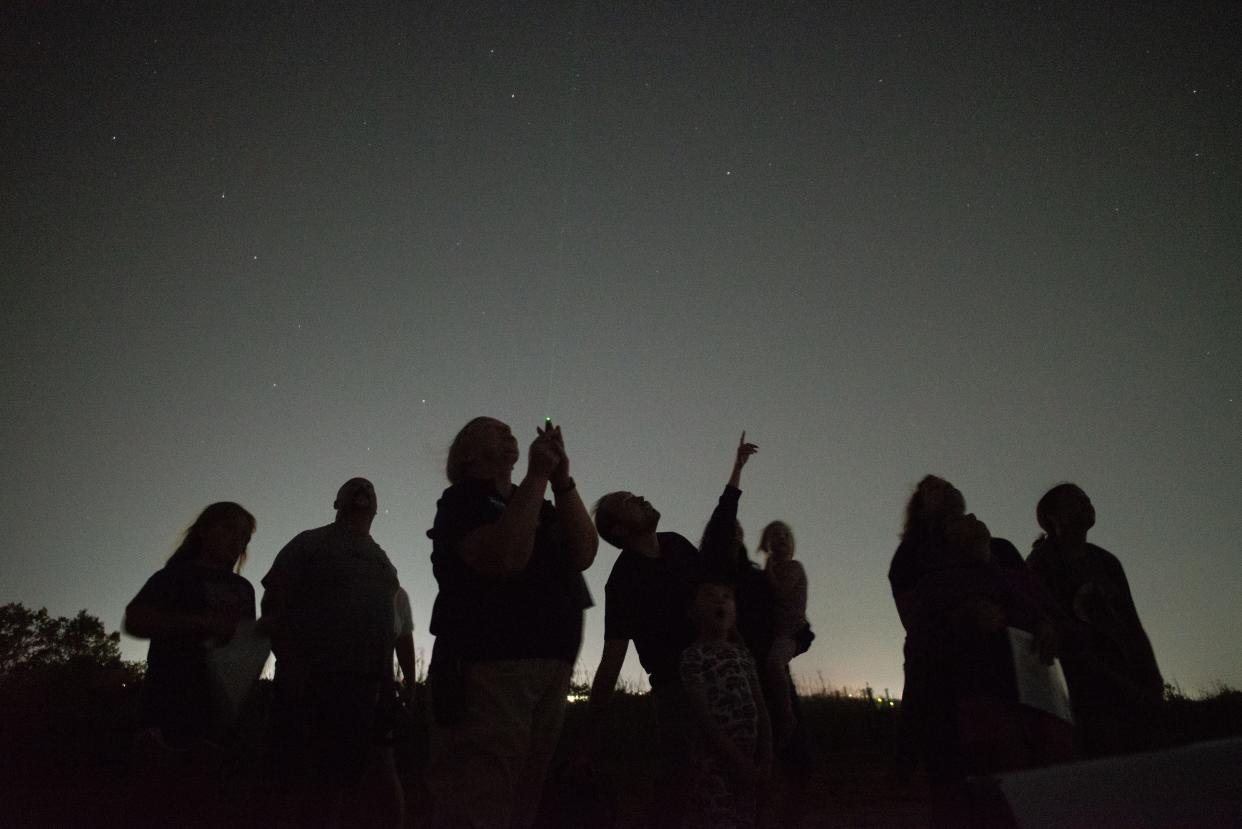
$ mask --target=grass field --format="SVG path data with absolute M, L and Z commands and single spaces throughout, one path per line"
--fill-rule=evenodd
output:
M 143 800 L 133 745 L 138 694 L 131 688 L 64 688 L 7 702 L 0 757 L 0 826 L 125 826 Z M 808 783 L 797 792 L 802 827 L 925 826 L 926 788 L 917 777 L 910 785 L 899 786 L 888 779 L 900 706 L 896 702 L 840 692 L 812 694 L 802 700 L 801 716 L 815 761 Z M 617 694 L 604 733 L 607 747 L 596 766 L 615 794 L 616 827 L 643 827 L 652 784 L 651 748 L 655 739 L 654 705 L 646 694 Z M 1222 687 L 1192 699 L 1170 688 L 1160 727 L 1160 743 L 1168 746 L 1221 737 L 1242 736 L 1242 692 Z M 259 767 L 266 682 L 252 712 L 231 776 L 221 788 L 227 792 L 225 810 L 236 816 L 254 812 L 264 799 Z M 427 825 L 428 805 L 421 786 L 421 769 L 425 761 L 425 731 L 414 717 L 401 752 L 403 775 L 410 803 L 408 826 Z M 558 762 L 566 760 L 578 744 L 586 713 L 585 704 L 570 704 Z M 266 825 L 263 821 L 237 820 L 229 825 Z

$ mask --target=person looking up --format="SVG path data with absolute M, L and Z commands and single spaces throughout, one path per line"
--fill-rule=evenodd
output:
M 601 538 L 621 550 L 605 585 L 605 623 L 603 653 L 590 692 L 586 743 L 588 756 L 598 752 L 602 722 L 610 702 L 631 640 L 649 681 L 656 710 L 658 737 L 656 752 L 656 790 L 651 806 L 651 823 L 655 826 L 679 827 L 686 802 L 689 770 L 690 716 L 679 668 L 681 654 L 695 637 L 685 612 L 693 589 L 702 578 L 703 567 L 696 547 L 681 534 L 657 531 L 662 513 L 644 497 L 625 490 L 605 494 L 593 507 L 595 522 Z
M 691 745 L 689 795 L 685 825 L 689 827 L 752 827 L 758 824 L 759 791 L 764 787 L 771 772 L 772 738 L 764 699 L 754 660 L 737 635 L 733 587 L 710 579 L 696 587 L 687 613 L 696 632 L 694 642 L 683 651 L 680 660 L 680 677 L 685 688 L 693 724 Z
M 599 539 L 570 472 L 570 462 L 560 426 L 544 425 L 528 448 L 526 473 L 516 485 L 512 473 L 519 459 L 518 443 L 509 426 L 491 416 L 470 420 L 452 440 L 445 468 L 450 485 L 442 494 L 431 531 L 433 571 L 439 587 L 429 628 L 435 639 L 428 675 L 433 716 L 428 787 L 433 800 L 435 826 L 528 828 L 535 819 L 548 767 L 562 727 L 572 671 L 581 643 L 583 612 L 592 602 L 582 574 L 594 561 Z M 544 500 L 550 485 L 554 502 Z
M 397 784 L 391 746 L 387 742 L 394 641 L 394 604 L 399 585 L 396 568 L 370 534 L 379 503 L 371 481 L 356 476 L 340 486 L 333 502 L 335 521 L 296 535 L 279 553 L 263 581 L 262 620 L 271 635 L 276 660 L 273 728 L 274 752 L 288 800 L 282 822 L 298 826 L 332 826 L 341 823 L 377 822 L 371 804 L 391 802 L 389 794 Z
M 1066 619 L 1064 664 L 1082 753 L 1092 757 L 1150 747 L 1164 683 L 1149 639 L 1140 621 L 1123 566 L 1114 554 L 1087 541 L 1087 534 L 1096 524 L 1095 508 L 1085 491 L 1070 482 L 1052 487 L 1037 503 L 1036 518 L 1044 533 L 1036 541 L 1026 563 L 1054 597 Z

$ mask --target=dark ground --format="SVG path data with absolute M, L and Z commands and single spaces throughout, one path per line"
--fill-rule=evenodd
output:
M 92 687 L 6 689 L 3 709 L 5 726 L 0 739 L 0 826 L 138 826 L 151 801 L 152 777 L 176 778 L 179 770 L 165 759 L 153 763 L 134 747 L 138 693 L 134 687 Z M 802 710 L 815 765 L 795 801 L 801 804 L 801 825 L 809 827 L 925 826 L 926 788 L 918 778 L 902 787 L 888 779 L 899 707 L 881 701 L 827 694 L 805 698 Z M 596 770 L 604 791 L 612 790 L 618 828 L 641 827 L 651 784 L 650 747 L 654 738 L 654 712 L 647 696 L 619 695 L 604 735 L 608 748 Z M 267 825 L 262 812 L 261 734 L 267 683 L 249 714 L 239 751 L 227 760 L 225 778 L 219 781 L 213 807 L 233 825 Z M 1173 694 L 1165 704 L 1161 743 L 1168 746 L 1242 734 L 1242 692 L 1224 689 L 1200 700 Z M 409 799 L 408 826 L 426 825 L 427 803 L 419 788 L 424 733 L 414 722 L 406 729 L 401 761 Z M 570 705 L 558 765 L 572 753 L 586 712 L 585 704 Z M 212 822 L 209 812 L 189 804 L 199 799 L 195 792 L 184 792 L 185 824 Z

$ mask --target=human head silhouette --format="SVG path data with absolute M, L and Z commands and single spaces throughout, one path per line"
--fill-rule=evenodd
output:
M 334 500 L 333 506 L 337 513 L 337 520 L 341 521 L 350 516 L 359 516 L 374 517 L 377 511 L 377 498 L 373 484 L 367 478 L 356 477 L 348 480 L 339 488 Z
M 216 502 L 205 508 L 185 532 L 181 542 L 168 561 L 170 565 L 194 562 L 239 572 L 245 560 L 247 547 L 256 527 L 255 517 L 236 502 Z
M 791 529 L 787 523 L 778 520 L 768 523 L 761 532 L 758 549 L 769 555 L 773 560 L 780 561 L 793 559 L 795 548 L 794 536 Z
M 613 546 L 624 549 L 627 539 L 635 535 L 654 531 L 658 525 L 660 513 L 644 498 L 627 491 L 615 491 L 602 496 L 593 507 L 592 511 L 599 536 Z
M 902 534 L 903 538 L 932 534 L 940 527 L 948 517 L 965 514 L 965 501 L 960 491 L 946 480 L 934 475 L 927 475 L 919 483 L 907 504 L 904 529 Z
M 474 418 L 461 428 L 450 445 L 446 465 L 446 476 L 451 484 L 456 484 L 467 478 L 491 478 L 498 474 L 511 472 L 519 457 L 518 443 L 508 425 L 494 418 L 482 416 Z
M 1053 487 L 1039 500 L 1036 509 L 1037 523 L 1052 538 L 1085 537 L 1088 531 L 1094 526 L 1096 518 L 1094 507 L 1086 493 L 1077 485 L 1066 482 Z

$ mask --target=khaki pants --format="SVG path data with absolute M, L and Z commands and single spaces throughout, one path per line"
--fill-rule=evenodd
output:
M 472 663 L 465 668 L 465 714 L 461 724 L 446 726 L 431 722 L 431 756 L 427 782 L 435 811 L 434 826 L 456 829 L 525 829 L 533 825 L 548 768 L 561 731 L 573 666 L 558 659 L 521 659 Z

